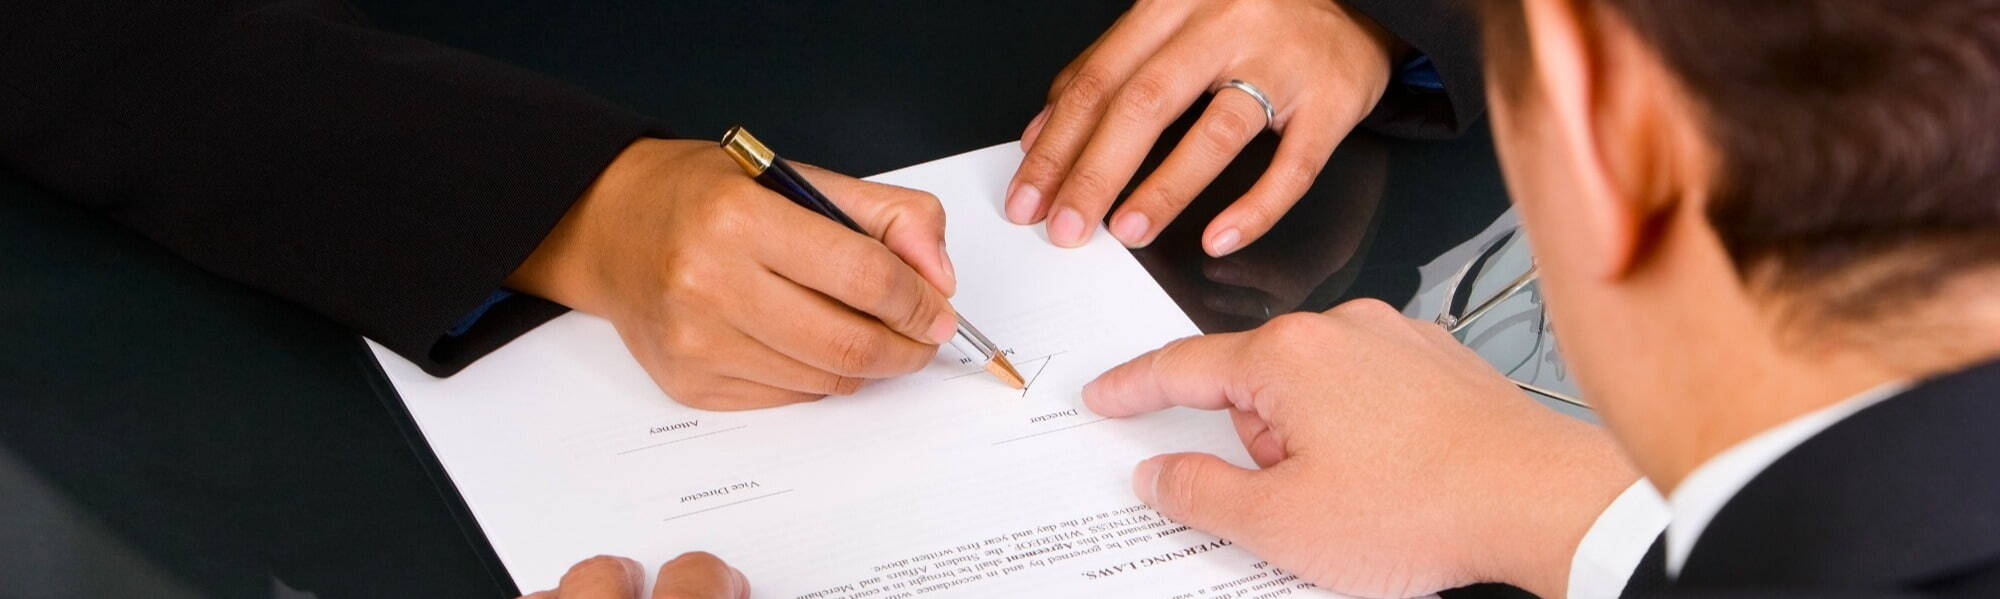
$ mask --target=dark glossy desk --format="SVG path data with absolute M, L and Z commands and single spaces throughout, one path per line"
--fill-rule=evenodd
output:
M 512 590 L 447 487 L 436 484 L 428 453 L 412 443 L 364 348 L 343 328 L 282 301 L 205 274 L 144 240 L 0 170 L 0 512 L 0 597 L 280 597 L 499 596 Z M 800 159 L 854 174 L 874 173 L 1014 139 L 1039 106 L 1049 78 L 1123 9 L 1113 2 L 777 2 L 517 3 L 502 7 L 469 2 L 396 3 L 360 2 L 377 24 L 549 72 L 663 118 L 687 137 L 711 137 L 740 122 Z M 1401 304 L 1417 290 L 1417 267 L 1484 228 L 1506 206 L 1487 138 L 1482 131 L 1452 142 L 1426 143 L 1359 135 L 1344 144 L 1312 194 L 1268 239 L 1225 261 L 1203 258 L 1194 242 L 1200 225 L 1253 179 L 1274 145 L 1265 138 L 1140 259 L 1205 330 L 1250 328 L 1273 313 L 1326 307 L 1346 298 L 1370 296 Z M 1482 588 L 1456 596 L 1507 596 L 1507 589 Z

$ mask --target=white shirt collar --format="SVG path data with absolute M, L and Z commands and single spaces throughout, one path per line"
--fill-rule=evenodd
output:
M 1840 402 L 1800 416 L 1739 443 L 1710 458 L 1687 476 L 1666 500 L 1672 515 L 1665 532 L 1665 568 L 1669 577 L 1677 577 L 1700 535 L 1720 509 L 1751 480 L 1788 452 L 1837 423 L 1866 408 L 1903 392 L 1910 386 L 1908 382 L 1896 381 L 1877 386 Z

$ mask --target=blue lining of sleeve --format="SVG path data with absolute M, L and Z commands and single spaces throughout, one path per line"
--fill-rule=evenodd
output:
M 454 326 L 445 333 L 448 337 L 459 337 L 468 332 L 487 311 L 499 303 L 513 296 L 513 292 L 504 289 L 495 291 Z
M 1409 87 L 1421 89 L 1442 91 L 1446 88 L 1440 73 L 1427 55 L 1418 55 L 1397 67 L 1394 79 L 1397 83 Z

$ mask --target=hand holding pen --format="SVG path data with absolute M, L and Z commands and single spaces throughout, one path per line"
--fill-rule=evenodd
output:
M 832 201 L 811 184 L 795 169 L 742 127 L 734 127 L 725 133 L 721 143 L 725 151 L 754 179 L 800 206 L 819 214 L 856 232 L 868 235 L 868 231 L 847 215 Z M 956 320 L 955 333 L 948 341 L 967 357 L 982 364 L 987 371 L 1002 382 L 1016 389 L 1025 388 L 1026 382 L 1006 356 L 1004 351 L 964 318 L 960 317 Z M 950 263 L 946 257 L 945 267 L 950 271 Z
M 635 359 L 674 400 L 697 408 L 725 410 L 770 407 L 854 392 L 868 380 L 898 376 L 921 370 L 956 333 L 956 318 L 946 298 L 957 285 L 943 248 L 944 216 L 936 198 L 920 191 L 871 183 L 800 165 L 795 170 L 827 193 L 868 235 L 863 235 L 792 204 L 750 178 L 710 141 L 643 139 L 625 149 L 507 281 L 508 288 L 610 319 Z M 504 311 L 540 309 L 501 304 L 484 317 L 506 319 Z

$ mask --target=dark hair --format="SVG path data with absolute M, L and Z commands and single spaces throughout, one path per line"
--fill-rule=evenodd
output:
M 2000 265 L 2000 0 L 1572 0 L 1586 15 L 1609 8 L 1657 52 L 1703 111 L 1703 129 L 1720 154 L 1721 173 L 1706 213 L 1746 283 L 1781 291 L 1831 290 L 1839 293 L 1811 298 L 1821 311 L 1860 316 L 1884 298 L 1928 293 L 1952 275 Z M 1486 47 L 1502 92 L 1519 85 L 1529 61 L 1521 0 L 1487 0 Z

